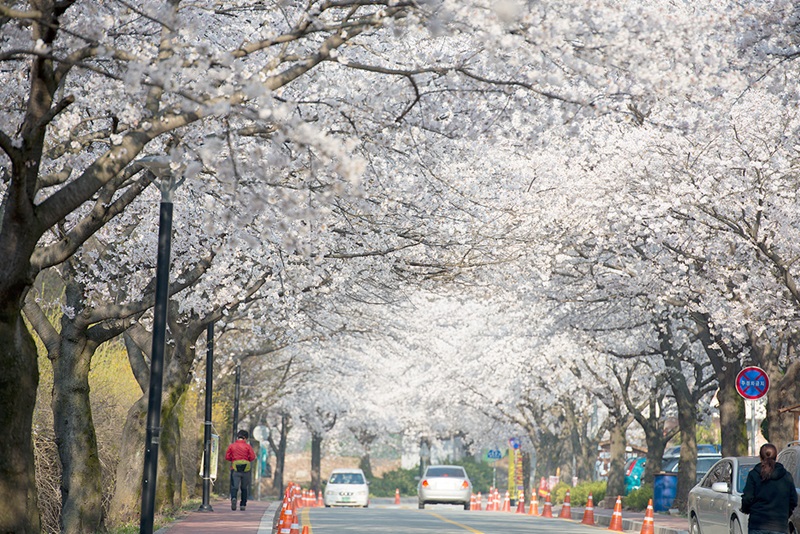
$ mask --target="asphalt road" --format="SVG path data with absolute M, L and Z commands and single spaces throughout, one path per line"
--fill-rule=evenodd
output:
M 574 521 L 557 520 L 512 513 L 466 511 L 461 507 L 441 505 L 429 505 L 423 510 L 417 509 L 415 501 L 412 505 L 405 502 L 400 506 L 373 502 L 370 508 L 362 509 L 336 508 L 307 508 L 301 510 L 300 517 L 302 526 L 309 526 L 310 534 L 451 534 L 556 534 L 573 533 L 597 534 L 597 527 L 590 527 Z

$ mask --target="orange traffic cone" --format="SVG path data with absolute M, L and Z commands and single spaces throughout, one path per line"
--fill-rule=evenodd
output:
M 321 489 L 317 495 L 317 499 L 316 506 L 319 507 L 324 507 L 324 502 L 323 493 Z
M 302 493 L 298 485 L 295 489 L 294 495 L 290 502 L 289 509 L 291 513 L 287 515 L 289 526 L 289 534 L 300 534 L 299 516 L 298 511 L 298 506 L 301 501 Z
M 493 511 L 497 512 L 501 511 L 501 499 L 499 494 L 499 490 L 495 489 L 495 492 L 493 502 Z
M 302 532 L 302 534 L 310 534 L 310 531 L 308 526 L 304 526 Z
M 293 514 L 291 505 L 287 502 L 285 505 L 281 514 L 279 534 L 290 534 L 293 518 Z
M 471 493 L 470 500 L 469 510 L 472 511 L 476 510 L 475 509 L 476 503 L 476 495 L 473 493 Z
M 531 515 L 536 516 L 539 514 L 538 509 L 538 498 L 534 495 L 532 495 L 531 502 L 529 508 L 528 515 Z
M 571 514 L 570 493 L 567 489 L 565 496 L 564 502 L 561 509 L 558 517 L 560 518 L 571 519 Z
M 594 525 L 595 523 L 594 519 L 593 506 L 593 498 L 591 492 L 588 496 L 587 503 L 584 512 L 583 518 L 581 523 L 588 525 Z
M 621 498 L 622 497 L 618 496 L 613 510 L 612 516 L 608 530 L 619 531 L 623 531 L 622 520 L 622 505 Z
M 541 517 L 552 518 L 552 506 L 550 498 L 550 493 L 548 492 L 545 497 L 545 503 L 542 510 Z
M 503 501 L 502 510 L 504 512 L 510 512 L 510 496 L 509 491 L 506 491 L 505 496 Z
M 400 493 L 399 488 L 396 488 L 396 490 L 394 500 L 394 504 L 396 505 L 400 505 Z
M 654 534 L 654 519 L 653 510 L 652 499 L 650 499 L 647 507 L 643 523 L 640 534 Z
M 482 496 L 481 492 L 478 492 L 476 499 L 476 510 L 478 511 L 482 511 L 483 507 L 482 502 Z
M 525 513 L 524 500 L 524 494 L 521 490 L 519 493 L 517 506 L 516 513 L 524 514 Z

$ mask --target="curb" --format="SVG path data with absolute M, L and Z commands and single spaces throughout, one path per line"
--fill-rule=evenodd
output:
M 623 517 L 622 522 L 622 527 L 624 531 L 642 532 L 643 519 L 632 519 Z M 679 529 L 672 527 L 659 526 L 658 521 L 658 517 L 654 518 L 654 534 L 688 534 L 688 530 Z M 602 527 L 609 527 L 612 516 L 594 513 L 595 526 Z M 572 520 L 580 522 L 583 517 L 583 511 L 572 511 Z

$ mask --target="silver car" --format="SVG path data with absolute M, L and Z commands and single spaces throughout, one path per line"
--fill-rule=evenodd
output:
M 358 469 L 339 468 L 333 470 L 325 487 L 324 494 L 324 505 L 327 507 L 336 506 L 359 507 L 369 507 L 369 489 L 368 482 L 362 470 Z
M 747 531 L 747 516 L 740 511 L 742 492 L 749 473 L 759 462 L 759 457 L 724 457 L 714 464 L 696 486 L 689 491 L 688 510 L 690 534 L 741 534 Z
M 800 441 L 794 441 L 787 444 L 787 447 L 778 453 L 777 462 L 781 463 L 792 476 L 799 496 L 800 496 Z M 789 534 L 796 534 L 800 533 L 800 505 L 794 511 L 789 520 Z
M 426 504 L 437 504 L 442 503 L 463 505 L 465 510 L 469 510 L 472 491 L 472 486 L 467 474 L 463 467 L 455 465 L 428 466 L 418 485 L 418 494 L 419 508 L 424 509 Z

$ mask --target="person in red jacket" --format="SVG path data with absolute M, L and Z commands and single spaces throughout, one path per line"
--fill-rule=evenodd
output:
M 249 434 L 246 430 L 239 430 L 237 434 L 237 440 L 229 446 L 226 452 L 225 459 L 231 462 L 231 509 L 236 510 L 237 493 L 241 490 L 240 510 L 245 510 L 248 498 L 248 494 L 251 478 L 251 462 L 255 460 L 256 456 L 254 451 L 247 441 Z

